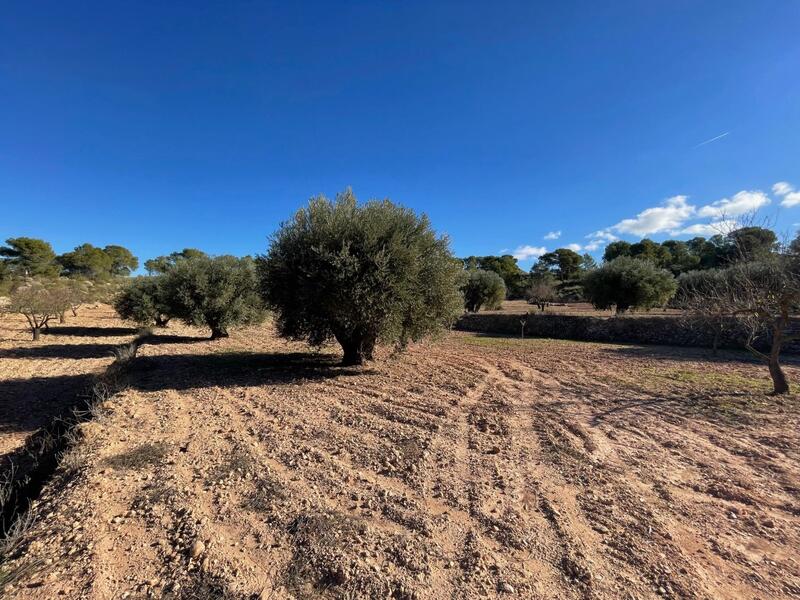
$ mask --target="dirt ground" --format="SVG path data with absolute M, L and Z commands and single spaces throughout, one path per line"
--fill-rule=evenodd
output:
M 3 589 L 8 598 L 394 598 L 398 599 L 545 598 L 800 598 L 800 403 L 797 396 L 771 398 L 765 368 L 734 352 L 712 360 L 701 350 L 497 338 L 455 333 L 362 368 L 341 368 L 335 348 L 318 353 L 276 339 L 268 326 L 234 332 L 230 339 L 209 342 L 199 332 L 175 325 L 141 348 L 127 379 L 127 389 L 105 403 L 98 418 L 81 426 L 82 439 L 37 502 L 0 571 L 0 578 L 17 577 Z M 94 370 L 106 359 L 80 348 L 44 375 L 32 368 L 13 377 L 58 378 Z M 46 354 L 50 345 L 102 345 L 118 339 L 97 330 L 95 336 L 48 337 L 39 345 L 17 339 L 18 352 Z M 800 385 L 800 366 L 790 365 L 789 377 Z M 118 327 L 112 319 L 100 319 L 96 327 Z

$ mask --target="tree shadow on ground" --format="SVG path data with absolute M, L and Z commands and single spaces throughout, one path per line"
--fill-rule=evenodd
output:
M 135 335 L 138 330 L 132 327 L 96 327 L 51 325 L 48 329 L 44 330 L 43 334 L 47 336 L 62 336 L 85 337 L 118 337 L 122 336 Z
M 17 359 L 41 358 L 50 359 L 92 359 L 113 356 L 115 349 L 122 344 L 116 343 L 59 344 L 40 343 L 29 346 L 6 349 L 0 349 L 0 358 Z M 204 337 L 196 337 L 177 335 L 168 335 L 158 334 L 146 337 L 143 344 L 155 345 L 166 344 L 183 344 L 207 342 L 210 338 Z M 103 331 L 103 328 L 96 328 Z
M 144 391 L 154 391 L 166 389 L 183 390 L 207 387 L 244 387 L 264 385 L 283 385 L 344 376 L 361 376 L 375 373 L 372 369 L 361 367 L 345 367 L 340 364 L 340 356 L 309 352 L 273 353 L 225 352 L 209 354 L 181 354 L 138 357 L 129 370 L 131 387 Z
M 0 435 L 12 432 L 31 432 L 46 425 L 55 417 L 68 414 L 74 406 L 81 406 L 81 399 L 88 398 L 88 393 L 94 378 L 94 374 L 80 374 L 5 380 L 0 382 Z
M 90 344 L 44 344 L 8 349 L 0 349 L 0 359 L 35 359 L 39 358 L 50 359 L 88 359 L 109 357 L 113 355 L 113 350 L 120 344 L 101 344 L 94 343 Z

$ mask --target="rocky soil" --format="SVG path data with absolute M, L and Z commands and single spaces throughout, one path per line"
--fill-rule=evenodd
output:
M 546 598 L 800 598 L 800 414 L 798 397 L 771 398 L 766 369 L 735 353 L 712 359 L 699 350 L 494 338 L 454 333 L 396 356 L 384 351 L 380 361 L 363 368 L 341 368 L 335 347 L 318 353 L 276 339 L 268 326 L 235 332 L 230 339 L 209 342 L 199 332 L 175 325 L 142 347 L 125 380 L 126 389 L 102 404 L 95 419 L 80 426 L 80 438 L 6 550 L 0 572 L 5 598 L 393 598 L 397 599 Z M 19 340 L 20 352 L 53 344 L 51 336 L 39 345 Z M 788 366 L 789 377 L 800 383 L 800 366 Z

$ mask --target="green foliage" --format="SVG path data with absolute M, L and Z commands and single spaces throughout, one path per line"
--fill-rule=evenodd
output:
M 610 262 L 615 259 L 622 256 L 630 256 L 630 251 L 631 245 L 629 242 L 618 240 L 607 245 L 604 251 L 603 260 L 605 262 Z
M 595 269 L 598 265 L 594 258 L 590 254 L 586 253 L 581 256 L 580 266 L 580 270 L 583 272 Z
M 85 243 L 77 247 L 71 252 L 65 253 L 57 258 L 62 267 L 64 275 L 74 277 L 74 276 L 83 277 L 94 280 L 109 278 L 111 275 L 113 260 L 103 249 L 96 247 L 89 243 Z
M 615 305 L 617 313 L 623 313 L 630 308 L 640 308 L 647 309 L 663 305 L 674 295 L 677 285 L 674 278 L 668 271 L 658 268 L 649 261 L 622 256 L 615 259 L 599 268 L 586 274 L 583 279 L 584 292 L 589 300 L 598 309 L 608 309 Z
M 21 237 L 7 239 L 5 246 L 0 247 L 0 255 L 3 259 L 4 267 L 8 274 L 18 277 L 53 277 L 58 275 L 59 269 L 55 261 L 56 257 L 51 245 L 46 241 L 34 238 Z
M 728 262 L 749 261 L 763 261 L 767 259 L 778 250 L 778 243 L 776 234 L 771 230 L 760 227 L 751 226 L 741 228 L 731 232 L 727 235 L 728 249 Z
M 483 307 L 492 310 L 500 308 L 506 295 L 506 287 L 502 278 L 496 272 L 477 269 L 470 269 L 464 273 L 464 281 L 461 287 L 464 298 L 464 308 L 470 312 L 477 312 Z
M 110 273 L 114 276 L 128 276 L 139 267 L 139 262 L 129 249 L 118 245 L 108 245 L 102 250 L 111 258 L 111 264 Z
M 265 317 L 259 294 L 255 265 L 251 258 L 237 258 L 229 255 L 211 258 L 206 256 L 183 259 L 176 262 L 163 277 L 164 297 L 168 315 L 178 318 L 191 325 L 210 327 L 212 339 L 228 336 L 228 327 L 259 322 Z
M 582 257 L 573 250 L 566 248 L 559 248 L 554 251 L 544 254 L 539 258 L 533 269 L 535 273 L 550 272 L 560 281 L 567 281 L 575 278 L 580 274 Z
M 277 312 L 276 324 L 281 335 L 319 345 L 334 338 L 343 346 L 345 364 L 357 364 L 371 357 L 377 340 L 404 346 L 408 340 L 416 340 L 450 325 L 462 310 L 463 302 L 457 286 L 462 270 L 450 253 L 447 239 L 436 235 L 427 218 L 386 200 L 359 205 L 351 190 L 337 195 L 334 202 L 322 196 L 313 199 L 274 234 L 269 252 L 258 259 L 264 300 Z
M 152 275 L 165 273 L 173 267 L 178 261 L 193 258 L 207 258 L 208 255 L 204 252 L 193 248 L 186 248 L 179 252 L 174 252 L 168 255 L 158 257 L 145 261 L 144 266 L 148 273 Z
M 465 269 L 477 269 L 495 272 L 503 278 L 507 292 L 507 297 L 511 299 L 523 298 L 528 281 L 526 274 L 517 264 L 517 259 L 510 255 L 504 255 L 500 256 L 484 256 L 480 257 L 472 256 L 463 260 Z
M 166 326 L 170 318 L 170 309 L 168 305 L 165 290 L 165 276 L 148 276 L 133 279 L 128 284 L 115 298 L 113 304 L 116 311 L 122 319 L 130 320 L 142 325 L 149 325 L 154 324 L 160 327 Z

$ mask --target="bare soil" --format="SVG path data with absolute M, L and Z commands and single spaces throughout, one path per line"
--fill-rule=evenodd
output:
M 31 510 L 29 522 L 0 567 L 0 577 L 14 579 L 3 590 L 11 598 L 431 598 L 800 598 L 800 486 L 798 397 L 771 398 L 766 369 L 735 352 L 712 359 L 699 350 L 484 337 L 456 333 L 360 368 L 340 368 L 335 347 L 317 353 L 276 339 L 269 326 L 234 332 L 228 340 L 206 341 L 204 333 L 175 325 L 139 350 L 124 391 L 105 403 L 100 417 L 81 426 L 82 439 Z M 90 352 L 42 375 L 33 368 L 19 377 L 61 377 L 71 372 L 90 373 L 98 359 Z M 64 344 L 105 344 L 110 338 L 99 333 L 92 339 L 74 337 Z M 19 352 L 49 346 L 50 337 L 41 345 L 15 340 Z M 800 366 L 789 365 L 789 379 L 800 382 Z M 98 320 L 97 327 L 118 326 L 110 320 Z

